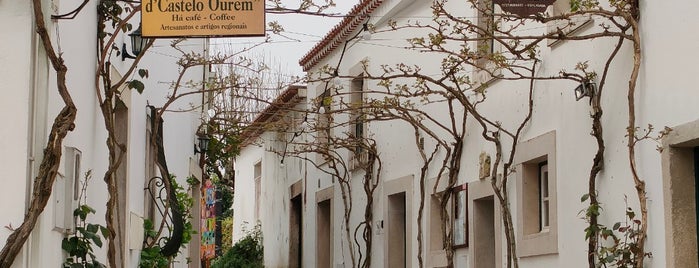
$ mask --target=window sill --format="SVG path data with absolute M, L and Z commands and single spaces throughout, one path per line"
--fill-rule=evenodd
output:
M 549 229 L 536 233 L 524 235 L 518 243 L 521 245 L 522 250 L 519 250 L 518 255 L 522 258 L 527 257 L 531 257 L 543 255 L 558 254 L 557 241 L 557 232 Z
M 452 247 L 456 250 L 457 249 L 468 248 L 468 244 L 462 244 L 460 245 L 455 245 Z
M 478 69 L 472 72 L 473 81 L 475 86 L 473 90 L 477 92 L 483 92 L 494 83 L 499 80 L 502 75 L 500 70 L 495 70 L 495 66 L 491 61 L 482 68 L 488 70 L 493 70 L 491 75 L 491 73 L 487 71 Z
M 545 229 L 547 230 L 543 230 L 536 233 L 533 233 L 524 235 L 524 238 L 527 239 L 533 239 L 538 237 L 547 236 L 549 235 L 550 231 L 550 229 Z
M 555 33 L 560 32 L 565 35 L 574 35 L 584 29 L 590 28 L 594 23 L 594 19 L 589 15 L 578 15 L 571 17 L 570 21 L 553 21 L 546 24 L 547 29 L 547 33 Z M 552 48 L 557 46 L 567 40 L 553 39 L 548 39 L 548 46 Z
M 349 170 L 353 172 L 363 168 L 367 166 L 367 159 L 368 157 L 366 153 L 361 153 L 359 158 L 353 155 L 352 155 L 349 162 Z

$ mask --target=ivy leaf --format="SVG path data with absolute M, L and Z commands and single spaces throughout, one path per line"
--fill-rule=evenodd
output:
M 144 85 L 141 81 L 137 80 L 130 80 L 127 85 L 129 89 L 135 89 L 140 94 L 142 93 L 144 89 Z
M 109 233 L 109 231 L 106 227 L 102 226 L 98 226 L 100 227 L 101 234 L 102 232 L 103 237 L 106 237 L 104 238 L 108 237 Z
M 87 230 L 92 233 L 96 233 L 98 229 L 98 227 L 94 224 L 87 224 Z
M 138 73 L 141 78 L 148 78 L 148 76 L 149 74 L 147 69 L 140 69 L 139 68 Z
M 73 251 L 75 247 L 74 248 L 74 244 L 67 238 L 64 238 L 62 241 L 62 249 L 67 252 L 69 252 L 69 253 Z
M 571 12 L 576 12 L 580 10 L 581 5 L 581 1 L 579 0 L 572 0 L 574 1 L 570 1 L 570 4 Z
M 584 202 L 589 199 L 590 195 L 588 194 L 584 194 L 581 198 L 581 202 Z
M 100 238 L 100 237 L 95 235 L 95 236 L 91 238 L 92 240 L 95 244 L 96 245 L 101 248 L 103 244 Z

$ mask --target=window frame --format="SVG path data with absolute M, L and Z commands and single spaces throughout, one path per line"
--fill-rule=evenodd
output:
M 518 221 L 516 225 L 517 241 L 520 246 L 518 252 L 519 257 L 530 257 L 558 253 L 558 229 L 557 198 L 556 145 L 556 131 L 551 131 L 538 136 L 518 143 L 515 158 L 515 162 L 517 185 L 517 217 Z M 542 200 L 540 170 L 545 164 L 548 176 L 548 217 L 549 225 L 546 229 L 541 227 L 542 217 L 541 208 Z
M 569 35 L 574 34 L 590 25 L 593 25 L 593 18 L 589 15 L 576 15 L 571 17 L 571 20 L 551 21 L 546 23 L 546 29 L 547 33 L 555 33 L 560 29 L 564 34 Z M 570 0 L 556 0 L 549 9 L 553 16 L 560 16 L 570 12 Z M 548 46 L 552 48 L 565 41 L 566 40 L 548 39 Z
M 366 79 L 365 70 L 369 66 L 365 65 L 369 58 L 365 58 L 350 68 L 349 73 L 353 78 L 350 80 L 349 89 L 344 93 L 349 95 L 349 101 L 348 105 L 350 109 L 348 119 L 348 131 L 350 138 L 358 139 L 356 141 L 362 140 L 368 136 L 368 125 L 365 119 L 365 111 L 362 109 L 355 109 L 356 106 L 362 108 L 366 103 L 365 99 L 368 86 Z M 366 164 L 368 157 L 367 151 L 357 145 L 354 150 L 349 149 L 349 171 L 355 171 L 362 167 Z M 360 133 L 356 133 L 358 129 L 361 129 Z
M 486 29 L 487 33 L 494 36 L 495 30 L 495 4 L 493 0 L 478 0 L 479 8 L 483 9 L 487 9 L 488 13 L 484 12 L 479 9 L 477 10 L 478 14 L 478 27 Z M 495 51 L 495 39 L 491 37 L 489 39 L 477 40 L 477 50 L 480 54 L 481 52 L 489 54 L 493 54 Z M 479 62 L 478 66 L 486 67 L 487 61 L 483 62 Z M 486 34 L 478 34 L 480 38 L 487 38 Z M 487 45 L 487 50 L 481 50 L 481 48 L 486 47 Z
M 261 192 L 261 188 L 262 170 L 263 166 L 262 165 L 262 161 L 257 161 L 253 166 L 253 174 L 254 188 L 255 186 L 254 193 L 255 202 L 254 209 L 255 209 L 254 214 L 254 218 L 256 223 L 261 221 L 261 210 L 260 212 L 261 207 L 260 205 L 262 193 Z
M 463 185 L 456 186 L 452 188 L 452 195 L 453 199 L 452 206 L 452 230 L 453 238 L 452 240 L 454 249 L 465 248 L 469 246 L 469 204 L 468 183 L 461 184 Z M 460 241 L 456 242 L 457 236 L 457 227 L 461 227 L 463 236 L 463 242 Z M 459 222 L 457 221 L 459 216 L 463 216 L 463 221 Z M 464 207 L 462 208 L 460 207 L 460 203 Z
M 314 140 L 318 147 L 326 150 L 330 150 L 330 145 L 333 133 L 332 124 L 333 120 L 332 109 L 332 97 L 330 94 L 330 90 L 326 82 L 316 88 L 316 93 L 321 92 L 317 95 L 317 99 L 319 107 L 315 125 L 315 134 L 316 136 Z M 328 162 L 328 157 L 321 153 L 316 153 L 315 160 L 318 163 L 322 165 Z
M 497 68 L 495 64 L 488 59 L 489 56 L 499 51 L 503 48 L 492 37 L 490 38 L 476 41 L 475 46 L 475 53 L 477 58 L 472 70 L 472 80 L 480 84 L 476 89 L 476 91 L 484 89 L 493 82 L 497 81 L 497 79 L 501 74 L 501 70 Z M 478 0 L 478 8 L 475 15 L 477 19 L 476 24 L 479 28 L 483 28 L 487 30 L 490 35 L 494 35 L 498 24 L 494 15 L 501 11 L 500 8 L 496 5 L 493 0 Z M 478 32 L 476 38 L 486 38 L 485 34 L 481 32 Z M 481 50 L 484 46 L 488 46 L 487 50 Z M 480 10 L 486 10 L 489 12 L 483 12 Z
M 543 161 L 538 164 L 539 193 L 539 232 L 545 232 L 549 230 L 550 224 L 550 198 L 548 171 L 548 161 Z
M 74 214 L 74 210 L 78 208 L 81 188 L 82 185 L 81 180 L 82 168 L 81 170 L 82 153 L 78 148 L 67 146 L 65 148 L 64 172 L 54 185 L 54 195 L 54 230 L 67 234 L 71 234 L 75 232 L 77 218 Z M 57 183 L 59 179 L 63 183 Z

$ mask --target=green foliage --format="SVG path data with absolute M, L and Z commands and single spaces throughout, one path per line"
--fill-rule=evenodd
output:
M 170 262 L 171 261 L 160 253 L 160 247 L 157 243 L 150 247 L 144 247 L 141 252 L 139 264 L 139 267 L 148 268 L 167 268 Z M 155 231 L 153 222 L 148 219 L 144 219 L 144 236 L 146 241 L 156 240 L 159 232 Z
M 221 244 L 221 248 L 222 252 L 226 252 L 232 248 L 233 225 L 233 217 L 226 217 L 221 221 L 222 239 Z
M 571 0 L 570 3 L 570 7 L 572 12 L 575 12 L 583 10 L 590 10 L 599 6 L 599 2 L 596 0 Z
M 632 208 L 627 206 L 625 214 L 626 218 L 624 222 L 617 222 L 610 228 L 601 224 L 591 224 L 585 230 L 585 239 L 590 240 L 592 236 L 597 235 L 602 245 L 598 246 L 596 254 L 597 259 L 596 267 L 635 267 L 637 256 L 642 253 L 646 257 L 651 257 L 651 253 L 645 253 L 644 249 L 639 246 L 639 242 L 643 235 L 641 231 L 641 221 L 636 219 L 636 215 Z M 589 223 L 592 216 L 599 216 L 602 209 L 599 204 L 592 204 L 585 210 L 585 217 Z M 590 195 L 586 194 L 581 197 L 581 202 L 586 202 Z
M 136 89 L 139 94 L 142 93 L 145 87 L 144 85 L 141 81 L 137 80 L 132 80 L 127 83 L 127 87 L 130 89 Z
M 232 210 L 233 200 L 233 190 L 222 180 L 215 174 L 211 174 L 210 178 L 217 191 L 217 202 L 219 202 L 221 207 L 223 211 L 221 217 L 225 218 L 232 217 L 233 209 Z
M 140 69 L 139 68 L 138 73 L 141 78 L 148 78 L 149 74 L 148 70 L 146 69 Z
M 172 187 L 175 192 L 177 200 L 177 204 L 175 204 L 175 209 L 182 213 L 184 221 L 184 228 L 181 248 L 190 242 L 192 238 L 192 235 L 196 233 L 193 229 L 192 222 L 192 216 L 190 212 L 192 206 L 194 202 L 193 198 L 189 194 L 187 189 L 185 189 L 174 180 L 174 176 L 172 176 Z M 161 247 L 156 243 L 149 247 L 147 242 L 141 252 L 139 267 L 156 268 L 168 268 L 171 260 L 160 253 Z M 144 219 L 144 238 L 146 242 L 151 241 L 159 240 L 158 233 L 155 229 L 154 224 L 150 219 Z M 187 181 L 191 190 L 191 186 L 194 181 L 189 177 Z
M 259 224 L 254 229 L 245 233 L 247 234 L 222 256 L 214 260 L 210 268 L 246 267 L 253 268 L 264 267 L 263 256 L 262 234 Z
M 229 127 L 221 125 L 214 120 L 208 121 L 208 133 L 219 133 L 213 135 L 208 145 L 206 156 L 206 173 L 208 173 L 220 195 L 221 196 L 216 198 L 220 200 L 223 211 L 223 217 L 227 217 L 232 215 L 233 190 L 233 171 L 231 162 L 234 157 L 239 154 L 240 138 L 236 131 L 231 131 Z
M 641 231 L 641 221 L 636 218 L 636 213 L 628 206 L 625 214 L 626 218 L 624 222 L 618 222 L 613 225 L 612 230 L 604 226 L 600 227 L 600 237 L 606 241 L 611 242 L 610 244 L 601 246 L 597 252 L 598 260 L 597 267 L 635 267 L 637 256 L 643 253 L 644 257 L 651 257 L 651 253 L 645 253 L 644 249 L 639 246 L 639 239 L 644 235 Z
M 173 188 L 176 194 L 177 202 L 177 207 L 182 214 L 184 221 L 184 227 L 182 245 L 183 246 L 191 241 L 192 235 L 193 233 L 197 233 L 193 229 L 191 221 L 193 217 L 190 212 L 193 205 L 194 201 L 186 189 L 181 186 L 173 179 Z M 191 183 L 189 187 L 191 190 Z
M 239 154 L 240 139 L 236 132 L 230 132 L 229 126 L 224 126 L 219 124 L 213 120 L 210 120 L 208 127 L 208 133 L 222 133 L 219 135 L 214 135 L 209 142 L 206 154 L 206 161 L 207 173 L 219 174 L 221 169 L 228 167 L 233 157 Z
M 85 176 L 86 178 L 81 191 L 79 199 L 79 206 L 72 212 L 76 220 L 74 233 L 64 238 L 61 246 L 64 251 L 68 253 L 68 257 L 63 264 L 63 267 L 70 268 L 79 268 L 81 267 L 90 268 L 107 267 L 96 259 L 93 248 L 93 244 L 101 248 L 103 244 L 101 237 L 108 237 L 108 231 L 104 226 L 97 224 L 87 223 L 87 218 L 89 214 L 93 214 L 97 211 L 85 204 L 84 194 L 86 190 L 87 183 L 91 177 L 91 171 L 88 171 Z
M 94 267 L 107 267 L 96 260 L 93 248 L 93 244 L 99 247 L 103 245 L 100 235 L 107 236 L 108 232 L 106 228 L 101 225 L 97 224 L 86 223 L 86 219 L 89 214 L 94 214 L 95 210 L 88 206 L 83 204 L 73 211 L 78 220 L 76 224 L 75 233 L 70 236 L 66 237 L 62 240 L 62 249 L 67 252 L 69 256 L 63 264 L 63 267 L 68 267 L 72 268 L 83 267 L 89 268 Z

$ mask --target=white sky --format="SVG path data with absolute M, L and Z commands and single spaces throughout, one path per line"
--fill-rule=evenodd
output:
M 267 64 L 277 72 L 290 75 L 303 76 L 304 74 L 298 62 L 314 45 L 320 41 L 323 36 L 342 19 L 317 16 L 289 14 L 279 15 L 267 14 L 267 21 L 277 21 L 286 29 L 284 34 L 287 38 L 275 35 L 270 43 L 264 44 L 253 49 L 248 55 L 258 57 L 264 57 Z M 264 38 L 221 38 L 217 39 L 212 39 L 213 50 L 225 50 L 226 47 L 230 47 L 234 51 L 239 51 L 245 47 L 249 47 L 264 40 Z M 328 10 L 327 13 L 346 14 L 360 0 L 335 0 L 337 6 Z M 298 6 L 299 0 L 285 0 L 284 2 L 289 8 Z M 316 0 L 318 2 L 325 0 Z

